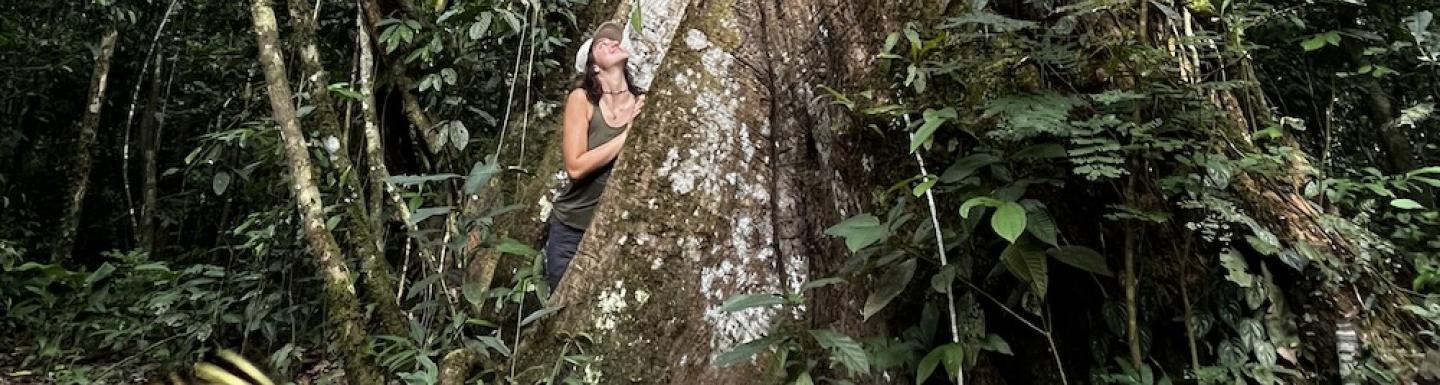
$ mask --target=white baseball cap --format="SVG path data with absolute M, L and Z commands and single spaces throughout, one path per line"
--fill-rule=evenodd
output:
M 600 24 L 587 40 L 581 45 L 576 53 L 575 58 L 574 68 L 577 73 L 585 73 L 585 65 L 591 53 L 591 46 L 596 37 L 602 37 L 614 39 L 619 41 L 622 48 L 628 52 L 631 51 L 630 29 L 617 22 L 611 21 Z

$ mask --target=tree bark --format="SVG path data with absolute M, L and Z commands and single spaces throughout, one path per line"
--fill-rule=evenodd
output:
M 335 139 L 339 144 L 338 149 L 330 153 L 330 161 L 339 186 L 336 197 L 344 207 L 348 218 L 344 221 L 347 244 L 360 255 L 362 278 L 362 292 L 366 302 L 376 306 L 375 315 L 385 333 L 393 335 L 407 335 L 408 325 L 394 291 L 397 286 L 394 270 L 385 258 L 382 240 L 370 217 L 379 213 L 369 212 L 359 174 L 349 156 L 348 133 L 343 130 L 328 89 L 329 79 L 320 57 L 316 40 L 316 29 L 312 15 L 313 11 L 307 0 L 293 0 L 289 2 L 290 18 L 300 50 L 301 66 L 310 90 L 310 99 L 314 109 L 312 122 L 317 122 L 321 136 Z
M 154 57 L 155 65 L 151 74 L 150 88 L 147 92 L 147 100 L 144 114 L 141 119 L 139 144 L 142 180 L 141 203 L 138 214 L 137 235 L 139 242 L 138 248 L 154 253 L 154 245 L 155 208 L 157 197 L 157 184 L 156 155 L 160 143 L 158 123 L 161 106 L 161 75 L 163 66 L 160 62 L 162 55 L 157 52 Z
M 346 260 L 334 238 L 327 228 L 319 191 L 315 184 L 304 136 L 296 117 L 281 51 L 275 19 L 269 0 L 253 0 L 251 9 L 259 50 L 259 60 L 264 69 L 273 116 L 281 132 L 297 208 L 300 213 L 302 230 L 323 282 L 327 318 L 338 337 L 337 345 L 341 352 L 348 381 L 356 385 L 378 385 L 383 383 L 381 375 L 369 351 L 367 334 L 362 325 L 359 304 Z
M 761 372 L 760 364 L 718 369 L 711 360 L 737 345 L 769 334 L 771 327 L 791 317 L 801 317 L 809 328 L 835 328 L 852 333 L 859 324 L 861 298 L 846 290 L 812 295 L 814 316 L 756 308 L 729 314 L 720 310 L 721 303 L 735 294 L 797 292 L 804 282 L 830 274 L 849 255 L 837 241 L 821 236 L 823 229 L 863 209 L 868 176 L 859 165 L 856 130 L 837 110 L 814 97 L 818 85 L 847 86 L 864 80 L 885 22 L 869 23 L 896 13 L 872 2 L 784 0 L 689 2 L 658 72 L 644 112 L 615 167 L 598 212 L 552 302 L 563 307 L 517 348 L 522 368 L 552 359 L 565 342 L 548 336 L 588 334 L 596 342 L 582 349 L 596 359 L 579 371 L 598 382 L 752 384 Z M 643 2 L 646 20 L 681 17 L 647 12 L 667 2 Z
M 93 147 L 108 82 L 109 71 L 119 32 L 111 27 L 101 37 L 100 50 L 95 63 L 85 110 L 79 129 L 79 133 L 72 151 L 69 180 L 66 187 L 66 200 L 51 251 L 51 260 L 57 263 L 67 261 L 70 257 L 80 220 L 87 188 Z

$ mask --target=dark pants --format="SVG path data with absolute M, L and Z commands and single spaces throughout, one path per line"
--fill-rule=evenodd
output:
M 557 288 L 573 257 L 584 234 L 585 230 L 572 227 L 561 222 L 552 215 L 548 220 L 548 238 L 544 247 L 545 259 L 545 272 L 547 281 L 552 292 Z

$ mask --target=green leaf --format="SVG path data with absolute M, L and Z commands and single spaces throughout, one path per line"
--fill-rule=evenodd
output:
M 928 140 L 941 125 L 950 119 L 957 117 L 957 114 L 953 108 L 947 107 L 939 110 L 931 109 L 926 109 L 923 113 L 924 122 L 911 139 L 909 151 L 913 153 L 918 149 L 921 144 Z
M 769 336 L 762 338 L 750 341 L 740 345 L 729 351 L 721 354 L 714 361 L 715 366 L 721 368 L 729 367 L 748 359 L 760 352 L 767 349 L 783 339 L 776 336 Z
M 633 9 L 630 20 L 630 24 L 634 31 L 638 33 L 643 31 L 643 18 L 642 11 L 643 7 L 635 6 Z
M 419 208 L 413 211 L 406 226 L 413 226 L 426 219 L 433 216 L 447 214 L 451 211 L 452 207 L 450 206 L 441 206 L 437 207 Z
M 829 329 L 814 329 L 809 331 L 819 345 L 830 350 L 832 362 L 838 363 L 845 367 L 851 375 L 860 374 L 865 374 L 869 372 L 869 361 L 866 353 L 860 344 L 848 336 Z
M 940 272 L 931 277 L 931 288 L 939 293 L 946 293 L 951 289 L 955 276 L 955 269 L 952 264 L 943 267 Z
M 907 287 L 914 273 L 916 266 L 916 260 L 912 258 L 906 260 L 887 269 L 884 274 L 880 277 L 876 288 L 868 297 L 862 312 L 863 318 L 867 319 L 881 310 Z
M 932 176 L 924 178 L 924 180 L 912 189 L 912 194 L 917 197 L 924 195 L 931 188 L 937 183 L 939 179 Z
M 1109 277 L 1115 276 L 1108 268 L 1105 257 L 1096 251 L 1090 248 L 1082 246 L 1060 246 L 1062 247 L 1048 249 L 1047 253 L 1061 262 L 1074 267 L 1096 274 Z
M 1300 45 L 1304 51 L 1312 51 L 1317 50 L 1325 46 L 1326 42 L 1324 37 L 1318 33 L 1317 35 L 1313 35 L 1309 38 L 1301 42 Z
M 1412 177 L 1417 175 L 1430 174 L 1440 174 L 1440 166 L 1430 166 L 1412 170 L 1406 173 L 1406 176 Z
M 813 381 L 808 371 L 807 372 L 803 372 L 798 375 L 792 385 L 814 385 Z
M 785 301 L 783 297 L 773 294 L 745 294 L 734 296 L 727 300 L 723 303 L 720 310 L 726 312 L 733 312 L 745 309 L 757 307 L 766 307 L 783 304 Z
M 478 161 L 473 165 L 464 185 L 464 190 L 466 194 L 476 194 L 482 186 L 486 185 L 493 176 L 499 172 L 499 166 L 493 153 L 484 161 Z
M 1043 299 L 1047 290 L 1048 280 L 1048 273 L 1045 252 L 1025 238 L 1008 246 L 1001 254 L 1001 261 L 1009 272 L 1020 280 L 1029 284 L 1033 293 Z
M 417 175 L 398 175 L 387 178 L 390 183 L 403 186 L 423 184 L 423 183 L 435 181 L 441 181 L 453 178 L 460 177 L 456 174 L 452 174 L 447 173 L 443 174 Z
M 828 277 L 807 282 L 801 286 L 800 291 L 806 291 L 834 284 L 843 283 L 843 279 L 836 277 Z
M 483 300 L 484 288 L 473 282 L 468 282 L 462 286 L 462 294 L 465 300 L 473 306 L 478 306 Z
M 853 253 L 875 243 L 885 236 L 886 230 L 881 224 L 878 218 L 871 214 L 863 213 L 850 218 L 825 230 L 823 234 L 845 238 L 847 248 Z
M 970 211 L 976 206 L 998 207 L 1004 204 L 1005 202 L 989 197 L 975 197 L 963 202 L 959 210 L 962 218 L 969 218 Z
M 1421 204 L 1411 199 L 1400 198 L 1402 199 L 1394 199 L 1390 201 L 1390 205 L 1397 208 L 1407 210 L 1416 210 L 1425 208 Z
M 532 313 L 523 319 L 519 324 L 520 326 L 524 326 L 534 322 L 560 310 L 563 309 L 563 306 L 558 306 L 556 307 L 547 307 Z
M 539 253 L 530 246 L 517 240 L 507 237 L 503 237 L 495 247 L 496 251 L 505 254 L 510 254 L 525 257 L 530 257 Z
M 917 366 L 916 385 L 923 384 L 933 373 L 936 368 L 943 362 L 946 369 L 951 375 L 950 378 L 954 378 L 958 375 L 962 362 L 964 350 L 964 346 L 958 343 L 951 343 L 937 347 L 929 353 L 921 360 Z
M 491 25 L 493 21 L 493 14 L 490 12 L 485 12 L 480 15 L 480 20 L 471 25 L 467 35 L 473 40 L 478 40 L 488 34 Z
M 1024 209 L 1020 204 L 1013 202 L 1005 202 L 998 207 L 996 212 L 991 218 L 991 225 L 995 232 L 1008 241 L 1013 242 L 1024 232 L 1026 225 L 1026 214 Z
M 987 335 L 985 339 L 981 342 L 981 346 L 983 349 L 1007 355 L 1014 355 L 1010 347 L 1006 341 L 998 335 L 992 333 Z
M 1248 288 L 1254 286 L 1255 280 L 1254 276 L 1247 271 L 1246 264 L 1242 257 L 1232 249 L 1228 249 L 1220 255 L 1222 265 L 1228 272 L 1226 279 L 1237 284 L 1241 287 Z
M 227 172 L 223 171 L 219 171 L 213 176 L 212 183 L 212 190 L 216 196 L 223 195 L 231 181 L 231 175 Z
M 1026 229 L 1028 233 L 1045 243 L 1054 246 L 1058 246 L 1058 242 L 1057 227 L 1053 219 L 1043 207 L 1028 207 L 1027 214 Z
M 115 266 L 106 261 L 85 279 L 85 284 L 88 286 L 93 285 L 98 282 L 109 276 L 116 270 Z
M 946 183 L 954 183 L 965 179 L 972 175 L 980 168 L 1000 161 L 1001 159 L 993 155 L 986 153 L 977 153 L 965 157 L 958 160 L 944 171 L 941 176 L 941 182 Z

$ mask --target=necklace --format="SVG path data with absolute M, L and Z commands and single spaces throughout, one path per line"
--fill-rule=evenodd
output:
M 611 95 L 615 95 L 629 91 L 627 90 L 623 90 L 611 91 L 607 91 L 602 89 L 602 93 L 604 94 Z

